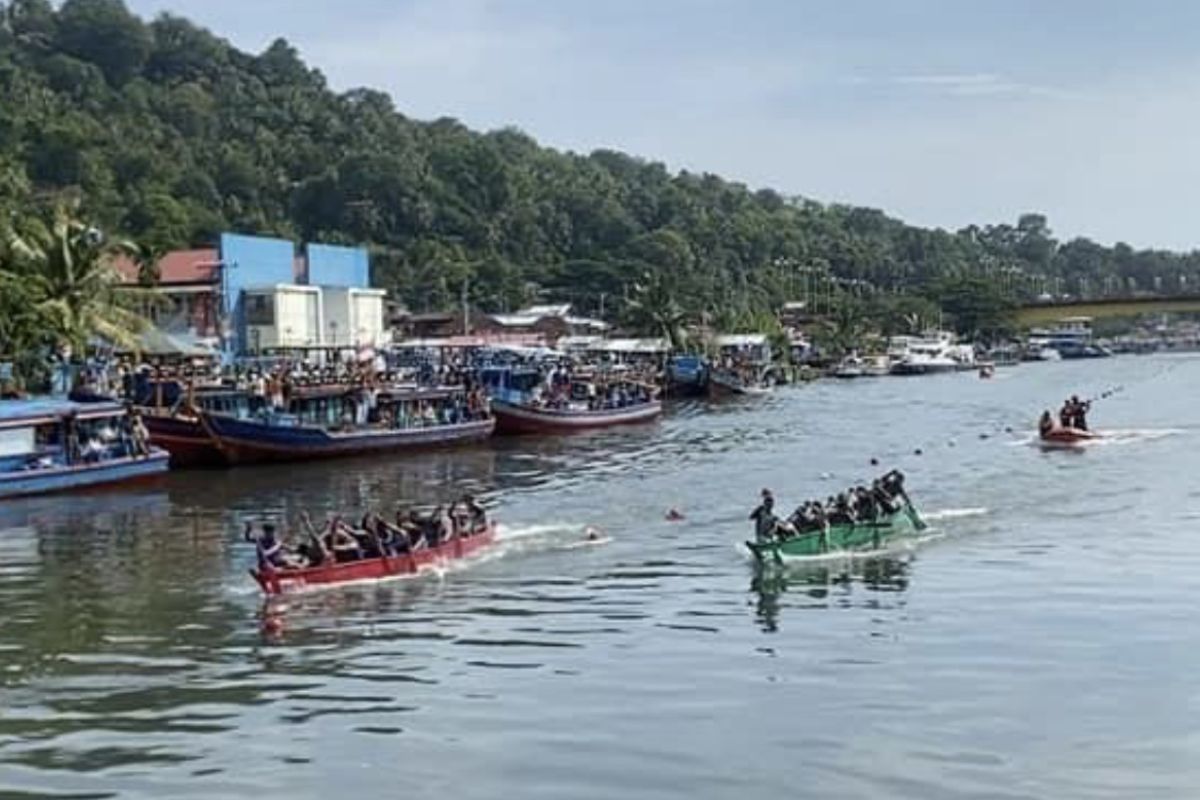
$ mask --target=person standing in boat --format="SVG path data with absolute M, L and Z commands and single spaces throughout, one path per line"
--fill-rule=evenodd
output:
M 148 457 L 150 453 L 149 442 L 149 433 L 139 411 L 132 407 L 129 412 L 129 423 L 133 454 L 140 458 Z
M 755 533 L 757 541 L 762 542 L 770 539 L 774 534 L 777 524 L 777 520 L 774 513 L 774 497 L 769 489 L 763 489 L 761 493 L 761 502 L 750 515 L 750 519 L 755 522 Z
M 1086 415 L 1090 407 L 1090 403 L 1079 400 L 1077 396 L 1072 396 L 1071 403 L 1073 408 L 1072 421 L 1073 427 L 1083 431 L 1088 431 Z
M 1074 408 L 1071 399 L 1066 399 L 1059 412 L 1059 422 L 1061 427 L 1066 428 L 1072 427 L 1074 416 Z

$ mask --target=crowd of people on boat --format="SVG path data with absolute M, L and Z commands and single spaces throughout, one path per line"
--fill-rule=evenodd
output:
M 38 432 L 38 452 L 28 457 L 20 467 L 25 470 L 39 470 L 59 467 L 101 463 L 116 458 L 144 458 L 150 456 L 151 451 L 148 431 L 137 409 L 129 408 L 125 414 L 97 420 L 80 420 L 73 414 L 65 417 L 61 428 L 47 428 L 45 434 Z
M 531 403 L 534 407 L 561 410 L 584 407 L 590 411 L 613 410 L 643 405 L 652 401 L 656 395 L 652 385 L 636 381 L 625 375 L 599 373 L 594 371 L 577 371 L 572 365 L 563 363 L 544 370 L 541 384 L 535 392 Z
M 411 509 L 397 511 L 391 523 L 377 514 L 367 513 L 354 526 L 336 515 L 318 529 L 306 514 L 301 517 L 306 533 L 295 545 L 286 543 L 273 522 L 263 523 L 256 534 L 250 521 L 246 521 L 244 538 L 255 545 L 259 570 L 304 569 L 371 559 L 400 557 L 426 549 L 434 549 L 458 539 L 480 535 L 490 529 L 486 510 L 472 495 L 464 495 L 459 501 L 446 505 L 439 505 L 426 515 Z
M 1057 429 L 1072 429 L 1082 431 L 1088 431 L 1087 415 L 1091 406 L 1091 401 L 1081 401 L 1078 397 L 1073 395 L 1065 401 L 1059 411 L 1057 418 L 1048 409 L 1044 411 L 1039 420 L 1039 431 L 1042 437 Z
M 763 489 L 760 503 L 749 517 L 755 524 L 755 533 L 758 541 L 785 540 L 793 537 L 823 532 L 833 525 L 871 524 L 896 513 L 906 506 L 908 502 L 904 489 L 904 475 L 898 470 L 893 470 L 873 481 L 870 486 L 860 484 L 822 500 L 811 500 L 803 503 L 784 519 L 776 514 L 774 494 L 768 489 Z

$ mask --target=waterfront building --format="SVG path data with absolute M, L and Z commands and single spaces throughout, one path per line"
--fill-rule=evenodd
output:
M 375 348 L 387 343 L 383 309 L 387 292 L 370 286 L 369 255 L 365 249 L 311 243 L 298 254 L 296 245 L 288 240 L 222 233 L 217 248 L 175 251 L 158 261 L 156 282 L 139 282 L 139 267 L 130 259 L 119 259 L 116 265 L 129 291 L 148 295 L 142 310 L 160 331 L 212 340 L 226 357 L 302 352 L 306 350 Z

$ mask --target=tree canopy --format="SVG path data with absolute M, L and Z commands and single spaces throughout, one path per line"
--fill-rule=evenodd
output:
M 0 2 L 0 221 L 64 194 L 79 198 L 82 216 L 113 236 L 129 237 L 156 251 L 212 242 L 222 230 L 366 245 L 373 250 L 374 280 L 417 311 L 453 304 L 465 282 L 475 304 L 500 310 L 537 298 L 574 302 L 583 311 L 639 321 L 647 330 L 671 329 L 682 319 L 727 324 L 759 317 L 784 301 L 811 299 L 821 291 L 859 297 L 898 293 L 957 302 L 960 329 L 991 325 L 983 312 L 1044 293 L 1077 295 L 1191 291 L 1200 281 L 1200 255 L 1106 247 L 1086 239 L 1058 242 L 1043 215 L 1027 213 L 1014 224 L 974 226 L 955 232 L 911 226 L 874 209 L 824 204 L 665 166 L 605 149 L 582 155 L 545 148 L 517 129 L 475 132 L 452 119 L 416 122 L 397 111 L 387 94 L 364 88 L 338 93 L 281 38 L 259 54 L 244 53 L 212 33 L 172 14 L 144 22 L 118 0 L 65 0 L 57 10 L 46 0 Z M 960 302 L 963 291 L 986 286 L 1004 302 L 984 308 Z

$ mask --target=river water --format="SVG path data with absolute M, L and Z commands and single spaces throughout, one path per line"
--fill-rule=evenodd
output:
M 676 405 L 659 425 L 566 439 L 499 440 L 482 448 L 407 457 L 179 474 L 132 491 L 10 502 L 0 508 L 0 797 L 353 797 L 554 798 L 1141 798 L 1193 796 L 1200 781 L 1200 623 L 1200 360 L 1186 356 L 1024 365 L 984 382 L 971 374 L 808 385 L 740 403 Z M 313 594 L 265 606 L 245 571 L 253 555 L 239 537 L 241 522 L 444 499 L 467 487 L 482 493 L 504 524 L 503 543 L 489 557 L 417 579 Z M 738 548 L 760 489 L 770 486 L 786 508 L 892 466 L 904 468 L 912 496 L 934 525 L 930 536 L 879 558 L 828 561 L 758 576 Z M 1082 452 L 1042 452 L 1028 436 L 1039 411 L 1069 393 L 1098 394 L 1119 385 L 1125 389 L 1095 405 L 1092 424 L 1118 435 Z M 599 545 L 582 541 L 588 524 L 605 532 Z M 666 522 L 669 507 L 685 513 L 685 522 Z

